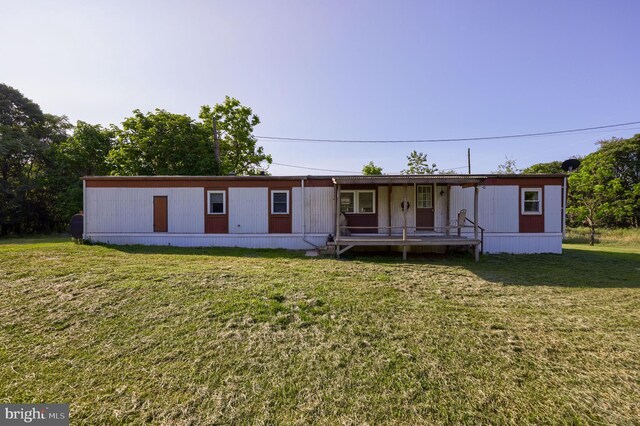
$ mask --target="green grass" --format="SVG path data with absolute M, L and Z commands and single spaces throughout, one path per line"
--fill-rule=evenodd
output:
M 412 258 L 406 263 L 395 257 L 308 258 L 293 252 L 231 249 L 193 249 L 75 245 L 62 238 L 31 242 L 8 240 L 0 248 L 0 402 L 70 402 L 73 424 L 155 423 L 160 424 L 341 424 L 421 424 L 456 423 L 479 424 L 635 424 L 640 416 L 640 248 L 567 246 L 564 255 L 486 256 L 477 264 L 468 256 Z
M 596 231 L 596 244 L 599 244 L 609 246 L 623 246 L 640 247 L 640 228 L 619 228 L 615 229 L 599 228 Z M 576 244 L 588 244 L 590 232 L 588 228 L 584 227 L 578 228 L 568 228 L 566 242 Z

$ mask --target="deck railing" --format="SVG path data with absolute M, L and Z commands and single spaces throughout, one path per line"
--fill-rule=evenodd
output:
M 477 226 L 480 231 L 481 239 L 480 237 L 481 242 L 480 247 L 480 253 L 483 254 L 484 238 L 484 233 L 485 229 L 482 226 L 478 225 Z M 470 219 L 465 217 L 465 221 L 470 223 L 475 226 L 475 222 Z
M 409 229 L 419 232 L 424 231 L 430 231 L 444 233 L 449 232 L 453 230 L 457 231 L 460 236 L 462 229 L 474 229 L 474 225 L 462 225 L 433 227 L 411 226 L 363 226 L 341 225 L 339 227 L 339 231 L 348 230 L 371 230 L 373 234 L 379 234 L 379 230 L 387 230 L 391 231 L 395 229 L 399 229 L 403 231 L 402 233 L 403 239 L 407 239 L 407 233 Z M 485 230 L 479 226 L 478 227 L 481 231 Z M 339 235 L 336 237 L 342 236 L 346 236 L 344 235 Z

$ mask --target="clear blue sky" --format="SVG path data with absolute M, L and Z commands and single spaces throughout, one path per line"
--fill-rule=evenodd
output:
M 258 135 L 322 138 L 381 139 L 456 138 L 577 128 L 640 120 L 640 1 L 301 1 L 77 1 L 45 2 L 0 0 L 0 81 L 17 88 L 48 112 L 94 123 L 119 123 L 136 108 L 146 111 L 157 107 L 196 116 L 200 105 L 217 103 L 230 94 L 253 108 L 263 122 L 255 129 Z M 466 147 L 471 147 L 473 172 L 490 172 L 509 155 L 522 166 L 591 153 L 597 140 L 614 136 L 627 137 L 640 132 L 640 127 L 552 137 L 464 143 L 377 145 L 351 145 L 260 142 L 278 163 L 357 172 L 371 159 L 387 172 L 398 172 L 405 166 L 407 154 L 414 149 L 424 152 L 443 169 L 466 165 Z M 273 165 L 273 174 L 316 174 L 320 172 Z

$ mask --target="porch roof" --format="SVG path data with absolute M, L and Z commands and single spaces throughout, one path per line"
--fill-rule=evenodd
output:
M 435 183 L 439 184 L 468 185 L 480 184 L 486 180 L 488 176 L 478 175 L 444 175 L 382 175 L 364 176 L 360 175 L 350 176 L 336 176 L 332 178 L 334 184 L 424 184 L 431 184 Z

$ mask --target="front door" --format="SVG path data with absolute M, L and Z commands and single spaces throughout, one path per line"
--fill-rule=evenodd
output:
M 168 221 L 167 196 L 153 196 L 153 226 L 154 232 L 168 232 Z
M 417 185 L 416 190 L 416 231 L 433 231 L 434 223 L 434 208 L 433 189 L 433 185 Z

